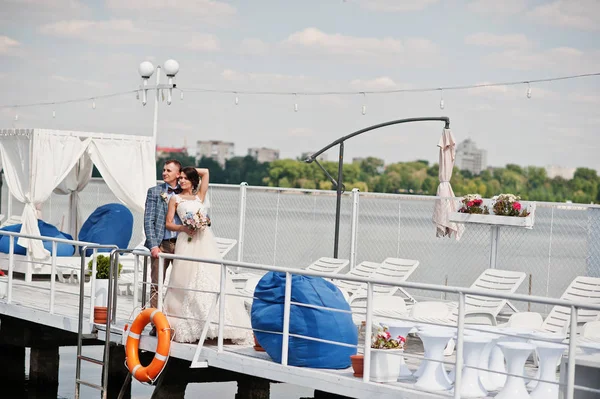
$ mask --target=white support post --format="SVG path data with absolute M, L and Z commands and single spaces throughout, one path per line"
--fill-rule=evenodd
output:
M 223 353 L 223 341 L 225 318 L 225 307 L 226 289 L 227 265 L 221 264 L 220 290 L 218 299 L 219 301 L 218 336 L 218 353 Z
M 462 376 L 463 360 L 464 332 L 465 310 L 465 295 L 462 291 L 459 294 L 458 323 L 458 329 L 456 347 L 455 377 L 454 399 L 461 399 L 461 384 Z
M 55 297 L 55 277 L 57 273 L 56 268 L 57 245 L 57 241 L 52 241 L 51 266 L 50 294 L 49 313 L 54 315 Z
M 351 237 L 350 260 L 350 270 L 354 269 L 356 262 L 356 254 L 357 232 L 358 223 L 359 207 L 359 189 L 355 188 L 352 191 L 352 208 L 351 231 Z
M 573 399 L 574 397 L 575 374 L 576 362 L 576 348 L 578 316 L 577 312 L 577 308 L 571 305 L 570 326 L 568 356 L 567 379 L 567 388 L 566 397 L 568 399 Z
M 490 228 L 491 235 L 490 256 L 490 268 L 494 269 L 496 268 L 499 239 L 499 225 L 491 225 Z
M 365 338 L 364 350 L 363 373 L 363 382 L 369 382 L 370 378 L 371 349 L 372 329 L 373 292 L 373 287 L 371 283 L 367 283 L 366 315 Z
M 284 309 L 283 330 L 282 341 L 282 345 L 281 364 L 287 367 L 288 361 L 289 327 L 290 325 L 291 302 L 292 280 L 292 276 L 290 272 L 286 272 L 286 281 L 285 290 Z
M 15 236 L 9 236 L 10 239 L 9 244 L 9 254 L 8 277 L 7 298 L 7 302 L 9 305 L 12 301 L 13 274 L 14 268 L 14 246 Z
M 97 260 L 97 248 L 92 248 L 92 263 L 90 281 L 90 324 L 94 325 L 93 324 L 94 318 L 94 310 L 96 295 L 96 282 Z M 85 282 L 85 275 L 79 277 Z M 82 252 L 81 256 L 85 259 L 85 252 Z
M 163 310 L 163 296 L 164 274 L 164 265 L 165 261 L 164 256 L 163 258 L 159 252 L 158 264 L 159 262 L 158 268 L 159 266 L 158 275 L 158 282 L 157 296 L 158 294 L 157 302 L 158 310 L 162 312 Z
M 134 308 L 137 307 L 138 300 L 139 300 L 138 292 L 139 276 L 138 278 L 139 268 L 139 255 L 135 254 L 134 266 L 133 287 L 133 298 Z
M 238 246 L 237 261 L 239 262 L 243 260 L 244 238 L 244 233 L 245 227 L 247 190 L 248 185 L 245 181 L 240 184 L 240 192 L 239 215 L 239 221 L 238 242 Z M 239 272 L 239 266 L 238 269 Z

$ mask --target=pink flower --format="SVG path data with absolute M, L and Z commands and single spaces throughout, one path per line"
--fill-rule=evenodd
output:
M 481 205 L 482 204 L 482 200 L 481 199 L 477 199 L 473 201 L 473 204 L 477 206 Z
M 474 204 L 474 202 L 472 201 L 468 201 L 467 204 L 468 207 L 472 207 Z
M 513 202 L 513 209 L 518 211 L 521 210 L 521 204 L 519 202 L 515 202 L 514 204 Z
M 386 338 L 387 339 L 389 339 L 391 337 L 391 333 L 390 335 L 389 331 L 387 331 L 385 332 Z

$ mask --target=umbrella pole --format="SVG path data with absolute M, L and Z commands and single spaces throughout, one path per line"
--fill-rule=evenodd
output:
M 338 177 L 336 187 L 337 198 L 336 199 L 336 207 L 335 226 L 334 249 L 334 253 L 333 257 L 338 259 L 339 235 L 340 220 L 341 206 L 341 199 L 343 188 L 342 180 L 343 178 L 343 164 L 344 142 L 341 142 L 339 150 L 338 171 Z

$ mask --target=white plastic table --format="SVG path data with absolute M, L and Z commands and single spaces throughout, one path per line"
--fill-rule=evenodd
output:
M 479 335 L 465 335 L 463 342 L 464 364 L 462 377 L 460 389 L 460 398 L 481 398 L 486 396 L 487 392 L 480 380 L 479 370 L 470 367 L 479 367 L 484 348 L 492 341 L 492 337 L 486 334 Z
M 424 364 L 422 372 L 414 386 L 424 390 L 435 391 L 443 391 L 451 388 L 451 384 L 446 373 L 443 362 L 444 358 L 444 349 L 450 339 L 454 337 L 455 333 L 453 329 L 445 328 L 438 328 L 433 327 L 423 329 L 418 333 L 423 343 L 425 352 Z
M 499 342 L 497 345 L 502 351 L 506 360 L 509 375 L 504 386 L 494 399 L 529 399 L 530 396 L 525 386 L 524 367 L 527 359 L 535 348 L 533 344 L 525 342 L 504 341 L 506 342 Z
M 535 341 L 534 342 L 539 359 L 539 372 L 541 380 L 552 381 L 556 381 L 556 371 L 557 365 L 563 354 L 567 348 L 562 344 L 549 342 Z M 531 394 L 531 399 L 558 399 L 559 393 L 558 385 L 550 382 L 539 381 Z

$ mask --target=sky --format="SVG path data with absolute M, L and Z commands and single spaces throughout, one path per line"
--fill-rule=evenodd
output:
M 141 83 L 137 65 L 146 60 L 158 65 L 175 58 L 181 66 L 175 82 L 184 95 L 176 89 L 172 105 L 159 101 L 158 146 L 194 147 L 196 140 L 219 140 L 235 142 L 235 155 L 246 155 L 249 147 L 279 148 L 282 158 L 298 158 L 302 152 L 314 152 L 341 137 L 371 125 L 397 119 L 424 116 L 448 116 L 456 141 L 470 139 L 488 152 L 488 165 L 589 167 L 600 171 L 600 76 L 531 84 L 531 98 L 527 98 L 527 84 L 462 90 L 359 94 L 387 90 L 417 89 L 531 80 L 600 72 L 600 1 L 596 0 L 352 0 L 254 1 L 164 0 L 0 0 L 0 79 L 3 88 L 0 103 L 0 128 L 42 128 L 142 135 L 152 135 L 154 106 L 153 93 L 145 107 L 134 93 Z M 376 156 L 390 163 L 423 159 L 438 162 L 437 144 L 444 125 L 440 122 L 422 122 L 378 129 L 346 141 L 345 158 Z M 117 96 L 81 102 L 16 108 L 12 105 L 88 98 L 126 92 Z M 288 95 L 260 95 L 243 93 L 249 91 L 284 93 Z M 337 158 L 337 146 L 326 154 L 331 161 Z M 334 91 L 354 94 L 307 95 Z

